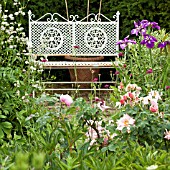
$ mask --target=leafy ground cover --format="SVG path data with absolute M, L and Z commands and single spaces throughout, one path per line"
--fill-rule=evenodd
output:
M 144 20 L 140 21 L 134 23 L 134 29 L 130 32 L 132 39 L 128 36 L 122 40 L 117 42 L 120 48 L 119 54 L 114 62 L 115 72 L 110 73 L 114 81 L 114 85 L 107 85 L 106 88 L 111 88 L 114 90 L 103 97 L 99 94 L 95 92 L 88 95 L 88 100 L 84 98 L 66 94 L 58 94 L 50 95 L 44 92 L 43 88 L 42 79 L 43 69 L 40 65 L 36 65 L 31 57 L 23 54 L 26 52 L 32 52 L 19 19 L 26 15 L 22 10 L 23 8 L 18 1 L 14 1 L 14 7 L 16 7 L 14 14 L 9 14 L 4 5 L 0 7 L 0 67 L 0 131 L 0 169 L 5 170 L 9 169 L 14 170 L 26 170 L 30 169 L 39 170 L 43 169 L 82 170 L 112 170 L 116 169 L 139 170 L 154 170 L 152 169 L 165 170 L 170 169 L 170 92 L 170 38 L 168 33 L 164 29 L 160 29 L 158 23 Z M 96 88 L 93 82 L 91 87 Z M 96 77 L 94 81 L 99 81 Z

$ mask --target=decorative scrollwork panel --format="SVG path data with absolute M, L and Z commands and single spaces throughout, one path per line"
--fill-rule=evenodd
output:
M 72 24 L 68 23 L 68 22 L 60 24 L 61 23 L 54 22 L 56 23 L 52 22 L 53 23 L 48 22 L 42 23 L 44 22 L 35 22 L 31 23 L 31 41 L 33 46 L 33 50 L 32 48 L 34 54 L 71 54 L 72 52 L 72 36 L 73 38 L 72 31 Z
M 116 44 L 117 38 L 116 29 L 116 25 L 112 22 L 105 22 L 107 23 L 101 22 L 94 22 L 90 23 L 80 23 L 76 24 L 75 31 L 75 35 L 79 35 L 77 36 L 75 36 L 75 44 L 79 46 L 81 46 L 80 47 L 77 52 L 77 55 L 84 55 L 82 54 L 91 55 L 111 55 L 116 54 L 117 48 Z
M 117 55 L 118 47 L 116 44 L 119 38 L 119 11 L 113 16 L 115 21 L 112 21 L 106 17 L 102 14 L 90 14 L 78 22 L 77 19 L 79 18 L 77 15 L 73 16 L 71 14 L 72 22 L 66 19 L 57 13 L 52 14 L 48 13 L 42 16 L 41 18 L 34 20 L 33 19 L 35 16 L 29 10 L 29 38 L 32 44 L 32 50 L 33 54 L 41 55 L 51 55 L 49 54 L 63 55 L 68 54 L 73 55 L 73 46 L 80 46 L 80 48 L 76 50 L 76 55 L 82 56 L 93 55 L 101 55 L 106 56 L 113 55 Z M 65 21 L 60 22 L 59 23 L 58 18 L 60 18 Z M 104 18 L 106 21 L 102 22 L 100 17 Z M 41 21 L 45 18 L 47 18 L 46 21 Z

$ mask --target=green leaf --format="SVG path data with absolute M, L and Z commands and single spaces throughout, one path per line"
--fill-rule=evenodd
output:
M 111 151 L 115 151 L 117 147 L 116 145 L 112 144 L 108 146 L 108 149 Z
M 0 139 L 4 137 L 4 134 L 1 127 L 0 128 Z
M 9 122 L 2 122 L 0 125 L 4 128 L 8 129 L 12 128 L 12 124 Z
M 100 150 L 103 152 L 107 151 L 108 149 L 108 147 L 104 147 Z
M 0 115 L 0 118 L 6 118 L 8 116 L 3 115 Z

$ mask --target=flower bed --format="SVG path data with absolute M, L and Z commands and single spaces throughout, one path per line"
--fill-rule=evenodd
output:
M 49 95 L 44 93 L 42 84 L 40 80 L 43 70 L 33 63 L 31 57 L 24 56 L 23 53 L 27 46 L 25 37 L 20 25 L 13 23 L 14 15 L 7 15 L 7 11 L 3 12 L 0 6 L 0 15 L 2 16 L 0 22 L 1 29 L 0 34 L 0 41 L 2 45 L 0 48 L 0 75 L 1 79 L 0 84 L 0 143 L 1 147 L 0 152 L 0 169 L 24 170 L 33 169 L 65 169 L 69 170 L 73 169 L 77 170 L 96 169 L 96 170 L 105 169 L 144 169 L 148 170 L 155 169 L 165 170 L 170 169 L 170 155 L 169 151 L 170 145 L 170 64 L 170 53 L 169 49 L 170 37 L 164 30 L 161 30 L 157 23 L 144 20 L 140 22 L 135 22 L 135 28 L 131 32 L 132 35 L 136 34 L 138 36 L 136 40 L 131 40 L 127 37 L 117 43 L 122 48 L 115 62 L 115 67 L 116 71 L 110 73 L 112 78 L 117 80 L 115 85 L 106 85 L 106 88 L 112 88 L 113 92 L 107 93 L 104 97 L 99 93 L 90 93 L 86 99 L 81 97 L 77 98 L 76 95 L 61 94 Z M 20 16 L 25 15 L 19 7 L 19 11 L 14 14 Z M 15 5 L 19 5 L 18 1 L 15 1 Z M 93 82 L 91 87 L 96 88 Z M 159 29 L 154 32 L 153 29 Z

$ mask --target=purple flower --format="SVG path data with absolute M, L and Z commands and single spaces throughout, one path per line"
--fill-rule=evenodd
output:
M 109 88 L 110 85 L 106 84 L 105 83 L 104 88 Z
M 116 72 L 113 74 L 117 75 L 121 73 L 119 71 L 114 71 Z
M 97 82 L 98 80 L 98 78 L 94 78 L 93 81 L 93 82 Z
M 121 57 L 125 55 L 123 54 L 125 53 L 121 52 L 118 54 L 120 58 Z
M 141 24 L 143 27 L 144 28 L 148 27 L 150 24 L 151 23 L 147 20 L 143 20 L 142 19 Z
M 170 41 L 166 41 L 167 45 L 170 45 Z
M 166 47 L 167 43 L 169 46 L 170 42 L 170 41 L 164 41 L 166 42 L 161 42 L 158 44 L 158 48 L 162 48 Z
M 141 21 L 135 22 L 134 23 L 135 29 L 133 29 L 131 30 L 131 34 L 136 34 L 137 37 L 139 33 L 143 35 L 144 34 L 146 33 L 146 27 L 149 25 L 147 23 L 149 22 L 146 20 L 142 20 L 144 21 L 139 22 Z M 148 22 L 143 22 L 146 21 Z
M 42 59 L 41 62 L 47 62 L 49 60 L 45 59 Z
M 164 48 L 166 46 L 166 42 L 161 42 L 158 44 L 158 48 Z
M 147 48 L 153 48 L 154 47 L 154 43 L 157 42 L 157 39 L 154 37 L 147 34 L 146 35 L 145 33 L 144 38 L 141 42 L 140 44 L 145 45 L 146 45 Z
M 125 49 L 128 44 L 129 43 L 136 44 L 136 41 L 134 40 L 128 40 L 129 36 L 125 37 L 123 40 L 119 40 L 116 44 L 121 46 L 120 47 L 123 51 Z
M 76 45 L 72 47 L 78 49 L 81 47 L 77 45 Z
M 95 97 L 94 101 L 96 102 L 101 101 L 101 99 L 97 97 Z
M 156 28 L 156 29 L 160 30 L 160 27 L 157 22 L 151 22 L 150 24 L 152 28 Z
M 125 64 L 122 66 L 125 68 L 128 66 Z
M 160 30 L 160 27 L 157 22 L 150 22 L 147 20 L 143 20 L 140 22 L 141 21 L 135 22 L 134 23 L 135 29 L 133 29 L 131 30 L 131 34 L 136 34 L 137 37 L 139 33 L 142 35 L 146 34 L 146 29 L 149 25 L 150 26 L 153 28 L 157 28 L 156 29 Z
M 166 86 L 166 90 L 170 89 L 170 86 Z
M 146 72 L 146 74 L 150 74 L 154 72 L 153 71 L 152 69 L 148 69 Z

